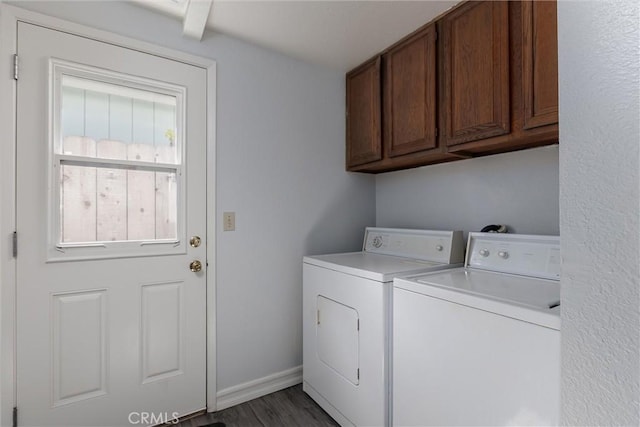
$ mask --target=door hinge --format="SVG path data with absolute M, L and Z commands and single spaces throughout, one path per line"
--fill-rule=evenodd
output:
M 18 425 L 18 411 L 17 407 L 13 407 L 13 421 L 12 423 L 13 427 L 17 427 Z
M 435 137 L 438 137 L 438 128 L 435 128 Z
M 317 313 L 317 325 L 320 325 L 320 311 L 318 308 Z
M 435 38 L 433 39 L 437 40 L 438 38 L 438 32 L 436 31 L 434 31 L 434 36 Z
M 358 318 L 357 320 L 357 331 L 361 330 L 360 329 L 360 322 Z
M 13 76 L 14 80 L 18 81 L 19 59 L 17 54 L 14 54 L 14 64 L 13 71 L 14 75 Z
M 17 257 L 18 249 L 18 245 L 17 232 L 14 231 L 12 237 L 12 254 L 15 259 Z
M 357 372 L 357 378 L 359 381 L 360 377 L 360 370 L 358 367 Z

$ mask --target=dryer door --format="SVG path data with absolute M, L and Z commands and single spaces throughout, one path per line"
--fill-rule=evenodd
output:
M 359 385 L 359 323 L 358 312 L 353 308 L 319 295 L 317 299 L 317 320 L 316 335 L 318 359 L 355 385 Z

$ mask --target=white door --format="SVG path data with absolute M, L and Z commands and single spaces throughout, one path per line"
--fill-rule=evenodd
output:
M 17 86 L 17 225 L 18 236 L 17 278 L 17 399 L 19 425 L 110 426 L 157 424 L 205 408 L 206 314 L 205 261 L 206 187 L 206 69 L 26 23 L 18 23 L 19 80 Z M 189 265 L 196 259 L 202 262 L 201 272 L 192 272 Z M 192 241 L 191 236 L 203 237 L 200 245 Z

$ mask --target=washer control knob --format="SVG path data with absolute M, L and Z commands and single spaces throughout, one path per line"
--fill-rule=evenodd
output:
M 439 244 L 440 245 L 436 245 L 436 250 L 439 252 L 443 251 L 444 247 L 443 246 Z
M 479 252 L 479 254 L 483 257 L 488 257 L 490 253 L 488 249 L 481 249 Z
M 375 236 L 373 240 L 373 245 L 375 248 L 379 248 L 381 247 L 383 243 L 383 239 L 382 236 Z
M 507 259 L 509 256 L 508 252 L 504 251 L 499 251 L 498 254 L 498 256 L 504 259 Z

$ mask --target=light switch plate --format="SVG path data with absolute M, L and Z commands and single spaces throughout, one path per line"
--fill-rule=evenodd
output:
M 223 215 L 223 231 L 234 231 L 235 229 L 235 212 L 224 212 Z

